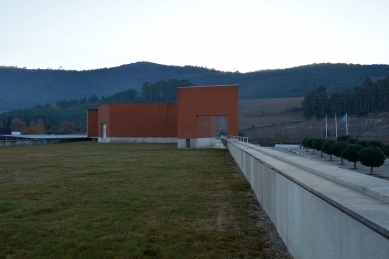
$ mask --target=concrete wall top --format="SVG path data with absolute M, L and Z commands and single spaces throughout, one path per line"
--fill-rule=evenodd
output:
M 285 162 L 289 164 L 307 171 L 332 181 L 345 186 L 354 190 L 389 203 L 389 181 L 384 180 L 347 170 L 331 165 L 320 163 L 316 161 L 307 159 L 306 158 L 285 153 L 281 153 L 275 150 L 254 146 L 254 148 L 270 156 Z
M 385 180 L 379 179 L 322 163 L 275 150 L 241 142 L 236 140 L 229 140 L 228 145 L 234 145 L 239 147 L 262 163 L 269 167 L 341 210 L 388 238 L 389 238 L 389 182 Z

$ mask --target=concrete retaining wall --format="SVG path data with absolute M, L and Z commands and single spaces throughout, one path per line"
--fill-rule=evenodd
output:
M 230 140 L 227 147 L 238 165 L 245 175 L 256 195 L 259 202 L 274 224 L 292 256 L 296 258 L 389 258 L 389 205 L 384 201 L 349 188 L 345 186 L 279 160 L 260 151 L 256 146 L 239 142 L 235 140 Z

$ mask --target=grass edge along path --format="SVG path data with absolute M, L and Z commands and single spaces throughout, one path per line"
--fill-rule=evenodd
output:
M 271 243 L 263 230 L 258 227 L 257 203 L 249 185 L 237 167 L 228 151 L 219 149 L 187 150 L 177 149 L 176 145 L 162 144 L 99 144 L 95 142 L 77 142 L 64 144 L 2 148 L 0 152 L 1 169 L 0 174 L 0 258 L 211 258 L 274 258 L 275 254 L 269 247 Z

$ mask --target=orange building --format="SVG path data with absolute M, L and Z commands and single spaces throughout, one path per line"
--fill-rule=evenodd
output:
M 104 104 L 95 109 L 88 109 L 88 137 L 97 138 L 99 142 L 107 143 L 112 142 L 134 142 L 157 143 L 177 143 L 179 148 L 197 148 L 209 146 L 213 146 L 215 141 L 215 116 L 228 116 L 228 131 L 230 135 L 238 136 L 238 85 L 232 85 L 230 86 L 218 86 L 186 87 L 178 88 L 178 103 L 140 103 Z

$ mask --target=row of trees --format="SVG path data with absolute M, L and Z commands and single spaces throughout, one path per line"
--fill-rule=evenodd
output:
M 335 140 L 326 139 L 320 138 L 304 138 L 302 143 L 305 148 L 311 148 L 315 154 L 315 150 L 320 151 L 323 158 L 323 153 L 330 155 L 330 161 L 332 161 L 332 155 L 334 155 L 341 158 L 341 164 L 343 164 L 343 159 L 347 160 L 354 163 L 354 169 L 356 169 L 356 162 L 360 161 L 362 165 L 371 167 L 370 174 L 374 173 L 373 172 L 373 167 L 379 167 L 383 165 L 386 157 L 389 157 L 389 145 L 384 145 L 381 141 L 373 140 L 369 141 L 365 140 L 359 140 L 348 135 L 341 135 Z
M 182 87 L 194 86 L 194 84 L 187 80 L 168 79 L 170 80 L 160 80 L 154 83 L 151 83 L 147 81 L 143 83 L 142 88 L 142 93 L 138 94 L 137 90 L 132 88 L 124 91 L 121 91 L 107 97 L 103 96 L 99 97 L 94 94 L 88 99 L 85 97 L 78 100 L 62 100 L 56 102 L 56 106 L 62 109 L 64 108 L 81 107 L 79 106 L 97 107 L 97 105 L 104 103 L 120 103 L 137 102 L 141 103 L 148 102 L 177 102 L 177 88 Z
M 324 117 L 326 113 L 329 115 L 350 113 L 351 114 L 364 115 L 373 112 L 389 112 L 389 77 L 386 78 L 377 80 L 374 84 L 371 79 L 366 78 L 362 86 L 357 86 L 353 89 L 342 92 L 335 92 L 328 95 L 326 87 L 320 86 L 315 90 L 305 96 L 302 105 L 303 112 L 305 117 L 310 118 L 313 116 L 319 118 Z
M 168 81 L 160 80 L 153 84 L 146 81 L 142 86 L 142 94 L 139 99 L 144 102 L 177 102 L 177 88 L 179 87 L 194 86 L 194 84 L 187 80 L 183 80 L 169 79 Z
M 72 123 L 68 121 L 63 121 L 57 126 L 51 129 L 47 130 L 46 129 L 44 121 L 42 119 L 38 119 L 35 123 L 35 121 L 30 121 L 30 123 L 28 127 L 25 122 L 21 119 L 17 117 L 16 117 L 12 119 L 10 123 L 10 127 L 16 132 L 22 132 L 25 134 L 42 134 L 46 133 L 51 134 L 66 134 L 74 132 L 73 127 L 73 123 Z M 0 128 L 4 127 L 3 126 L 1 122 L 0 124 Z
M 62 134 L 71 133 L 74 131 L 86 132 L 86 110 L 96 108 L 101 104 L 106 103 L 154 102 L 177 102 L 177 87 L 193 86 L 194 84 L 187 80 L 181 80 L 171 79 L 167 81 L 161 80 L 153 84 L 148 82 L 144 82 L 141 95 L 134 89 L 130 89 L 118 92 L 107 97 L 93 95 L 89 98 L 84 97 L 78 100 L 62 100 L 58 101 L 53 105 L 48 104 L 44 105 L 36 105 L 35 107 L 27 109 L 14 110 L 4 113 L 0 113 L 0 127 L 11 128 L 15 131 L 19 131 L 28 134 L 40 134 L 44 133 L 53 134 Z
M 97 105 L 104 103 L 119 103 L 124 102 L 122 103 L 130 102 L 141 101 L 136 89 L 129 89 L 127 90 L 118 92 L 114 94 L 107 97 L 102 96 L 98 98 L 95 94 L 88 98 L 85 97 L 78 100 L 66 100 L 66 99 L 55 102 L 57 103 L 54 105 L 61 109 L 80 107 L 97 107 Z
M 11 128 L 15 131 L 22 132 L 26 134 L 40 134 L 44 133 L 53 134 L 62 134 L 71 133 L 74 131 L 80 131 L 86 128 L 86 108 L 81 108 L 87 105 L 78 107 L 80 108 L 72 107 L 62 109 L 55 105 L 50 105 L 48 104 L 43 106 L 39 105 L 32 108 L 20 110 L 14 110 L 0 114 L 0 120 L 5 128 Z M 62 127 L 62 124 L 68 124 L 71 123 L 73 127 Z

